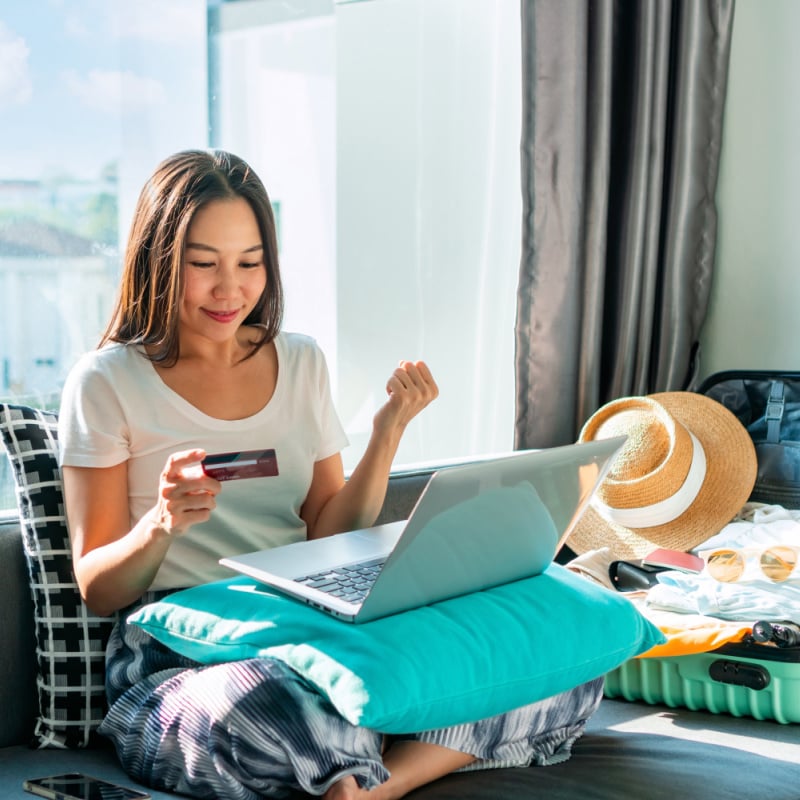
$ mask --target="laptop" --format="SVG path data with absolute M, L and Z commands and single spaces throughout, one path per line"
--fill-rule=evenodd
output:
M 519 451 L 465 465 L 445 467 L 434 472 L 407 520 L 221 559 L 219 563 L 349 622 L 360 623 L 536 575 L 547 568 L 577 521 L 625 440 L 625 436 L 540 450 Z

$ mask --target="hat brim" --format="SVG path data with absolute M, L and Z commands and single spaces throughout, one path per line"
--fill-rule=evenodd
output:
M 607 546 L 617 559 L 640 559 L 657 547 L 683 551 L 691 550 L 718 532 L 731 521 L 750 497 L 757 474 L 757 459 L 752 439 L 740 421 L 720 403 L 703 395 L 691 392 L 666 392 L 649 395 L 698 438 L 706 454 L 707 469 L 705 478 L 695 500 L 684 513 L 669 523 L 646 528 L 628 528 L 605 519 L 590 504 L 568 538 L 566 545 L 578 554 Z

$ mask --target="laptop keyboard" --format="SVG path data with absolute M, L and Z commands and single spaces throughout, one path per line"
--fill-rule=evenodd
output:
M 357 603 L 363 600 L 374 582 L 386 561 L 385 557 L 317 573 L 295 579 L 297 582 L 351 603 Z

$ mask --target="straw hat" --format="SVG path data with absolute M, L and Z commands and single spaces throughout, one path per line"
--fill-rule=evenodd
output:
M 690 550 L 720 531 L 736 514 L 748 499 L 755 483 L 757 464 L 754 445 L 746 429 L 732 413 L 717 401 L 693 392 L 669 392 L 615 400 L 602 407 L 584 425 L 578 440 L 589 441 L 624 434 L 628 437 L 586 511 L 566 542 L 577 554 L 607 546 L 617 559 L 638 559 L 658 547 L 684 551 Z

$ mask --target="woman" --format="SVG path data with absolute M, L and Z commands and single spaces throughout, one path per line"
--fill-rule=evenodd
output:
M 87 354 L 70 373 L 63 392 L 59 436 L 75 573 L 86 604 L 103 615 L 159 598 L 171 591 L 230 575 L 217 564 L 220 557 L 371 525 L 381 508 L 393 458 L 407 424 L 438 395 L 437 385 L 424 362 L 402 362 L 387 381 L 387 400 L 374 417 L 372 434 L 364 454 L 349 480 L 345 481 L 340 451 L 348 442 L 333 408 L 325 359 L 311 338 L 281 331 L 282 295 L 274 222 L 268 197 L 260 180 L 243 160 L 224 152 L 187 151 L 165 159 L 142 190 L 128 242 L 118 303 L 97 351 Z M 481 765 L 562 761 L 601 697 L 598 680 L 551 700 L 478 723 L 395 740 L 385 749 L 381 733 L 350 725 L 286 666 L 265 658 L 204 668 L 165 649 L 136 627 L 117 624 L 108 645 L 107 682 L 110 710 L 100 730 L 113 740 L 125 769 L 143 783 L 200 797 L 276 797 L 296 788 L 328 798 L 398 798 L 422 784 L 479 760 Z M 206 454 L 257 448 L 275 449 L 279 475 L 267 478 L 220 483 L 196 468 Z

